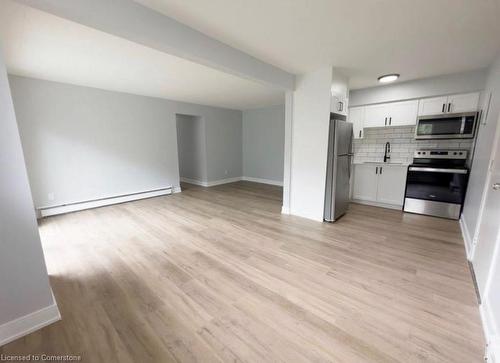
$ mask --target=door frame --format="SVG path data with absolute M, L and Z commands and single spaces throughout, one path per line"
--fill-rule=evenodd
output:
M 488 168 L 486 176 L 480 205 L 478 218 L 472 241 L 471 250 L 469 254 L 470 255 L 469 260 L 473 261 L 475 256 L 476 248 L 479 238 L 480 227 L 482 221 L 487 198 L 489 187 L 491 183 L 492 173 L 492 169 L 494 161 L 496 157 L 500 157 L 500 155 L 496 155 L 500 142 L 500 113 L 497 121 L 497 125 L 494 139 L 490 156 L 488 163 Z

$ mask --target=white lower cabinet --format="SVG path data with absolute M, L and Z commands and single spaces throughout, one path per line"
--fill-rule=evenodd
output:
M 370 201 L 377 201 L 377 188 L 378 174 L 376 174 L 376 164 L 354 164 L 354 179 L 352 197 L 354 199 Z
M 403 203 L 406 180 L 407 166 L 394 164 L 388 164 L 364 163 L 364 164 L 354 164 L 354 172 L 352 194 L 352 199 L 356 201 L 364 202 L 370 202 L 374 204 L 388 205 L 396 207 L 401 207 Z
M 407 171 L 407 167 L 399 165 L 380 165 L 378 175 L 378 180 L 377 201 L 384 204 L 403 205 L 404 194 L 405 190 Z

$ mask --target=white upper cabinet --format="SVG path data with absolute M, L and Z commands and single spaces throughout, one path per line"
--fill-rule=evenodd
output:
M 479 98 L 480 94 L 478 93 L 469 93 L 467 94 L 463 94 L 453 95 L 448 97 L 448 106 L 447 111 L 451 113 L 472 112 L 477 111 L 478 109 Z
M 415 125 L 416 121 L 418 106 L 418 101 L 414 100 L 415 101 L 408 101 L 396 102 L 367 106 L 365 108 L 365 114 L 364 127 L 375 127 L 394 126 Z
M 389 115 L 388 126 L 396 126 L 415 125 L 416 121 L 418 106 L 418 101 L 408 101 L 391 103 L 389 109 Z
M 353 108 L 349 108 L 349 113 L 347 119 L 347 121 L 353 123 L 353 128 L 354 138 L 357 139 L 363 138 L 363 133 L 364 133 L 363 129 L 364 125 L 364 118 L 365 108 L 363 107 L 351 107 Z
M 330 108 L 331 112 L 342 114 L 347 116 L 348 112 L 348 100 L 349 94 L 348 79 L 343 75 L 335 71 L 332 72 L 331 95 L 331 106 Z
M 386 125 L 388 116 L 388 109 L 387 104 L 380 104 L 376 105 L 365 106 L 365 110 L 364 127 L 382 127 Z
M 332 94 L 331 101 L 331 112 L 340 114 L 345 115 L 347 115 L 348 111 L 348 101 L 345 95 L 339 94 Z
M 431 98 L 421 99 L 419 103 L 419 109 L 418 114 L 419 116 L 430 115 L 434 115 L 442 113 L 446 111 L 446 108 L 448 97 L 444 96 L 445 97 L 437 97 Z
M 450 113 L 473 112 L 478 110 L 479 95 L 478 91 L 473 93 L 461 94 L 448 96 L 429 98 L 421 99 L 419 103 L 419 109 L 418 114 L 419 116 L 436 115 L 446 113 Z

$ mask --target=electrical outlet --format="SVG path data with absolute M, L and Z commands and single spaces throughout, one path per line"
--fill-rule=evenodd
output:
M 55 198 L 55 196 L 53 192 L 49 192 L 51 193 L 48 193 L 48 199 L 49 201 L 53 201 Z

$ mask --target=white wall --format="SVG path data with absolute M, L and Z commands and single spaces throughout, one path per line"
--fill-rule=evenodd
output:
M 487 101 L 491 93 L 491 101 L 488 110 L 482 110 L 487 113 L 479 127 L 473 163 L 469 179 L 468 187 L 462 217 L 463 221 L 472 240 L 476 233 L 478 219 L 482 198 L 485 188 L 485 183 L 489 161 L 493 144 L 497 122 L 500 112 L 500 56 L 495 62 L 489 70 L 483 98 Z
M 283 183 L 284 154 L 285 120 L 285 105 L 279 105 L 277 106 L 243 111 L 243 176 L 249 178 L 261 179 Z
M 0 53 L 0 230 L 0 346 L 20 330 L 33 328 L 22 324 L 8 323 L 17 319 L 45 308 L 54 307 L 53 312 L 58 316 L 58 311 L 52 296 L 40 241 L 24 159 L 6 71 L 2 56 Z M 35 323 L 44 323 L 42 320 Z
M 37 207 L 67 203 L 179 185 L 179 176 L 176 129 L 176 114 L 186 114 L 203 117 L 207 128 L 207 163 L 209 170 L 208 180 L 222 179 L 227 175 L 241 176 L 241 111 L 224 109 L 107 91 L 22 77 L 11 76 L 10 81 L 34 200 Z M 54 193 L 53 201 L 49 199 L 49 193 Z M 212 147 L 209 143 L 218 144 Z
M 228 111 L 212 118 L 203 117 L 205 124 L 207 151 L 207 178 L 209 182 L 214 182 L 220 180 L 231 178 L 237 178 L 242 176 L 242 111 Z
M 181 179 L 183 178 L 205 182 L 207 181 L 207 171 L 205 129 L 205 125 L 201 117 L 185 115 L 176 115 L 177 125 L 177 137 L 179 161 L 179 171 Z
M 480 91 L 484 89 L 488 72 L 487 68 L 473 71 L 428 78 L 404 82 L 398 82 L 388 85 L 363 89 L 351 90 L 349 96 L 349 106 L 357 106 L 367 104 L 378 103 L 435 96 L 442 95 Z
M 293 94 L 291 142 L 290 213 L 296 215 L 319 221 L 323 221 L 324 194 L 325 190 L 327 154 L 332 75 L 333 69 L 329 67 L 304 75 L 298 76 L 296 82 L 296 89 Z

